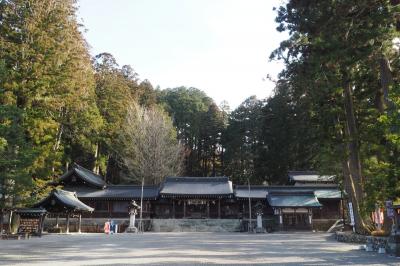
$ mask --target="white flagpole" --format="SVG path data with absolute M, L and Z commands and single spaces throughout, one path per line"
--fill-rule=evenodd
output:
M 144 230 L 143 229 L 142 217 L 143 207 L 143 198 L 144 182 L 144 178 L 142 178 L 141 196 L 140 209 L 140 219 L 139 228 L 139 232 L 143 233 Z
M 252 220 L 251 205 L 251 191 L 250 184 L 250 180 L 248 177 L 248 187 L 249 199 L 248 197 L 249 201 L 249 223 L 248 232 L 251 232 L 252 228 Z

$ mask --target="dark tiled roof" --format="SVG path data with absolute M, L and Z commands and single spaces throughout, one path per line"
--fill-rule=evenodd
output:
M 342 199 L 342 193 L 336 185 L 320 185 L 318 186 L 251 186 L 250 193 L 250 197 L 256 199 L 265 199 L 268 193 L 278 192 L 291 193 L 296 194 L 294 193 L 308 191 L 313 191 L 316 197 L 320 199 Z M 238 198 L 248 198 L 249 196 L 248 186 L 244 185 L 238 185 L 235 189 L 235 196 Z
M 60 182 L 70 181 L 68 180 L 74 175 L 75 175 L 83 181 L 91 185 L 96 187 L 101 188 L 105 186 L 105 182 L 103 178 L 102 177 L 87 169 L 76 164 L 74 164 L 71 170 L 70 170 L 64 174 L 60 177 Z
M 166 197 L 233 197 L 233 191 L 232 182 L 226 177 L 167 177 L 164 182 L 162 188 L 160 192 L 161 196 Z
M 291 171 L 288 173 L 290 181 L 297 182 L 335 182 L 335 178 L 337 178 L 333 175 L 320 175 L 316 172 L 312 171 Z
M 141 185 L 110 185 L 102 189 L 96 189 L 77 187 L 78 188 L 66 187 L 65 189 L 76 192 L 79 199 L 107 199 L 116 200 L 121 199 L 119 200 L 140 199 L 141 197 Z M 158 198 L 159 192 L 159 186 L 144 186 L 143 191 L 143 198 L 147 200 L 154 200 Z
M 250 191 L 250 198 L 257 199 L 266 199 L 266 197 L 268 193 L 268 187 L 266 186 L 251 186 Z M 240 186 L 236 186 L 235 191 L 235 197 L 240 198 L 249 198 L 249 191 L 248 186 L 242 185 L 244 186 L 238 185 Z
M 71 211 L 85 211 L 92 212 L 94 209 L 88 206 L 82 202 L 78 199 L 76 193 L 59 189 L 55 189 L 49 194 L 50 195 L 38 203 L 33 206 L 40 207 L 45 209 L 48 211 L 52 212 L 53 209 L 59 209 L 57 210 L 63 209 Z
M 322 207 L 315 195 L 313 191 L 305 191 L 293 193 L 293 191 L 290 193 L 280 191 L 278 192 L 270 192 L 267 196 L 267 200 L 271 207 L 286 208 L 298 208 L 305 207 L 307 208 Z

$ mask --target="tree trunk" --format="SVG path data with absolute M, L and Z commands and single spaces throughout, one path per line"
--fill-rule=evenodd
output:
M 389 89 L 393 82 L 392 72 L 390 68 L 390 64 L 388 59 L 383 55 L 382 56 L 379 60 L 379 64 L 381 80 L 381 87 L 383 99 L 382 103 L 384 107 L 385 108 L 389 107 L 390 102 L 389 99 Z M 384 112 L 384 108 L 381 112 L 380 108 L 379 110 L 382 114 Z
M 93 172 L 97 174 L 99 174 L 100 169 L 99 168 L 99 159 L 98 161 L 99 155 L 99 150 L 100 146 L 98 142 L 97 142 L 95 147 L 94 162 Z
M 390 66 L 389 60 L 383 55 L 379 59 L 380 75 L 380 79 L 381 87 L 378 88 L 377 93 L 377 100 L 377 108 L 380 114 L 384 114 L 386 110 L 390 112 L 392 105 L 389 99 L 389 89 L 393 82 L 393 78 Z M 384 219 L 383 228 L 386 232 L 390 232 L 392 225 L 392 219 L 387 216 L 387 212 L 385 210 L 384 215 Z M 384 135 L 382 138 L 381 143 L 386 143 L 386 139 Z M 383 157 L 378 154 L 378 158 Z
M 363 202 L 364 192 L 363 190 L 364 182 L 362 175 L 361 164 L 359 152 L 359 145 L 358 134 L 355 115 L 352 96 L 352 84 L 344 77 L 344 102 L 346 122 L 345 130 L 347 142 L 347 160 L 344 171 L 345 176 L 344 176 L 346 188 L 346 192 L 349 194 L 351 202 L 352 202 L 354 215 L 356 232 L 361 233 L 365 233 L 367 231 L 366 225 L 361 213 L 361 208 L 360 204 Z
M 216 161 L 215 146 L 213 146 L 212 161 L 212 165 L 213 163 L 212 168 L 212 176 L 216 176 L 216 166 L 215 168 Z
M 58 150 L 61 144 L 61 140 L 63 132 L 64 131 L 63 124 L 60 124 L 57 131 L 56 140 L 53 146 L 53 151 L 55 154 Z M 55 172 L 55 168 L 53 165 L 52 170 L 53 174 Z
M 0 209 L 0 235 L 4 234 L 3 233 L 3 209 Z

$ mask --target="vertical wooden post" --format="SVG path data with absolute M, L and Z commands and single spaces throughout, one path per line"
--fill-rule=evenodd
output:
M 78 233 L 81 233 L 81 224 L 82 220 L 81 213 L 79 213 L 78 224 Z
M 56 219 L 56 226 L 54 227 L 59 228 L 59 214 L 57 214 Z
M 69 231 L 69 226 L 70 220 L 70 216 L 69 212 L 67 212 L 66 221 L 66 232 L 68 235 Z
M 176 212 L 175 207 L 175 199 L 172 199 L 173 206 L 172 207 L 172 213 L 173 213 L 172 217 L 175 219 L 176 218 L 175 215 Z
M 280 209 L 278 209 L 279 215 L 279 226 L 282 231 L 283 228 L 283 217 L 282 210 Z
M 221 200 L 219 197 L 218 202 L 218 219 L 222 218 L 221 217 L 221 203 L 220 205 Z
M 0 209 L 0 235 L 4 234 L 3 233 L 3 209 Z
M 184 206 L 183 204 L 183 218 L 186 218 L 186 201 L 184 198 L 183 202 Z
M 11 235 L 12 231 L 12 222 L 13 210 L 10 210 L 9 219 L 8 223 L 9 221 L 8 228 L 9 226 L 8 230 Z
M 44 224 L 46 216 L 46 214 L 44 214 L 40 216 L 39 225 L 39 232 L 38 232 L 40 237 L 41 237 L 44 231 Z

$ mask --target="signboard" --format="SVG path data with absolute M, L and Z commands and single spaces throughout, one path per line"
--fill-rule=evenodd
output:
M 354 215 L 352 202 L 350 202 L 348 203 L 349 209 L 350 221 L 350 225 L 354 226 L 355 224 L 355 222 Z
M 30 234 L 35 233 L 39 233 L 39 231 L 40 217 L 21 217 L 20 222 L 18 229 L 18 233 L 28 233 Z

